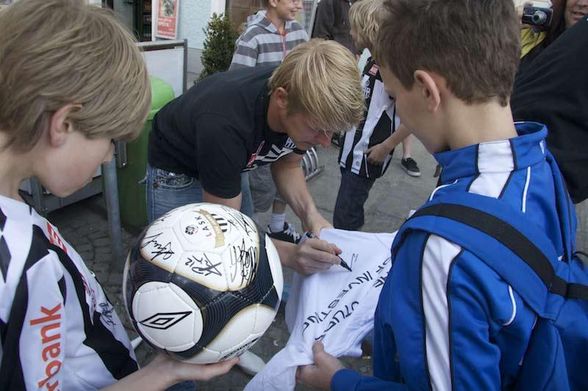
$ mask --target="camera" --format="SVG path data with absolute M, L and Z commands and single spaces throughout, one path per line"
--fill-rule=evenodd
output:
M 531 4 L 532 5 L 527 5 L 523 8 L 522 21 L 523 24 L 531 25 L 536 29 L 540 31 L 544 31 L 548 29 L 551 23 L 553 14 L 553 10 L 551 8 L 538 6 Z

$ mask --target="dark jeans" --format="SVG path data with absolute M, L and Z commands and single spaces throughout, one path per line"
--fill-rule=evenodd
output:
M 369 193 L 376 179 L 366 178 L 355 174 L 347 170 L 341 169 L 341 182 L 336 201 L 333 217 L 333 224 L 335 228 L 347 230 L 358 230 L 364 225 L 364 205 L 369 195 Z
M 146 192 L 148 221 L 151 222 L 169 211 L 178 207 L 192 203 L 198 203 L 203 201 L 203 196 L 202 187 L 199 181 L 195 178 L 182 174 L 177 174 L 164 170 L 152 167 L 148 165 L 146 179 Z M 248 173 L 241 173 L 241 183 L 242 197 L 241 212 L 251 217 L 253 216 L 253 204 L 250 190 Z

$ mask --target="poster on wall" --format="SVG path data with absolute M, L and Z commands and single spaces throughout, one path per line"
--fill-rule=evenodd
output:
M 158 7 L 157 12 L 157 20 L 155 36 L 159 38 L 173 39 L 177 39 L 178 18 L 179 12 L 179 4 L 180 0 L 157 0 Z

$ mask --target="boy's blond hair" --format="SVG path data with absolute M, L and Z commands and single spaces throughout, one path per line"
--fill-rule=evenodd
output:
M 270 93 L 282 86 L 288 93 L 288 114 L 300 113 L 309 114 L 312 126 L 323 131 L 336 132 L 346 131 L 357 125 L 362 119 L 364 108 L 363 94 L 360 83 L 360 77 L 355 60 L 350 51 L 343 46 L 333 41 L 327 41 L 320 39 L 315 39 L 299 45 L 288 54 L 272 75 L 269 82 Z
M 131 139 L 137 135 L 150 107 L 150 88 L 145 64 L 131 34 L 117 21 L 110 11 L 86 4 L 85 0 L 20 0 L 0 12 L 0 130 L 7 135 L 7 142 L 1 148 L 12 148 L 19 151 L 27 151 L 33 148 L 47 128 L 51 115 L 66 104 L 74 104 L 75 109 L 71 111 L 68 118 L 76 131 L 80 131 L 89 138 Z
M 383 9 L 383 0 L 360 0 L 352 4 L 349 11 L 349 19 L 352 30 L 355 32 L 355 43 L 358 48 L 366 48 L 372 50 L 377 38 L 379 27 L 381 13 Z
M 375 47 L 375 57 L 379 64 L 388 68 L 408 90 L 414 83 L 414 72 L 419 69 L 437 73 L 445 79 L 449 88 L 455 96 L 467 103 L 483 103 L 495 99 L 504 107 L 508 104 L 519 60 L 520 23 L 517 18 L 512 0 L 385 0 L 383 14 Z

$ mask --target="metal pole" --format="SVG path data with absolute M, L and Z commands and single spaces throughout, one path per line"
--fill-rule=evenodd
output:
M 108 162 L 102 164 L 102 172 L 104 187 L 104 199 L 105 197 L 110 237 L 112 245 L 112 252 L 113 258 L 117 263 L 122 265 L 124 260 L 123 251 L 123 245 L 121 225 L 118 192 L 117 182 L 116 163 L 114 158 Z

